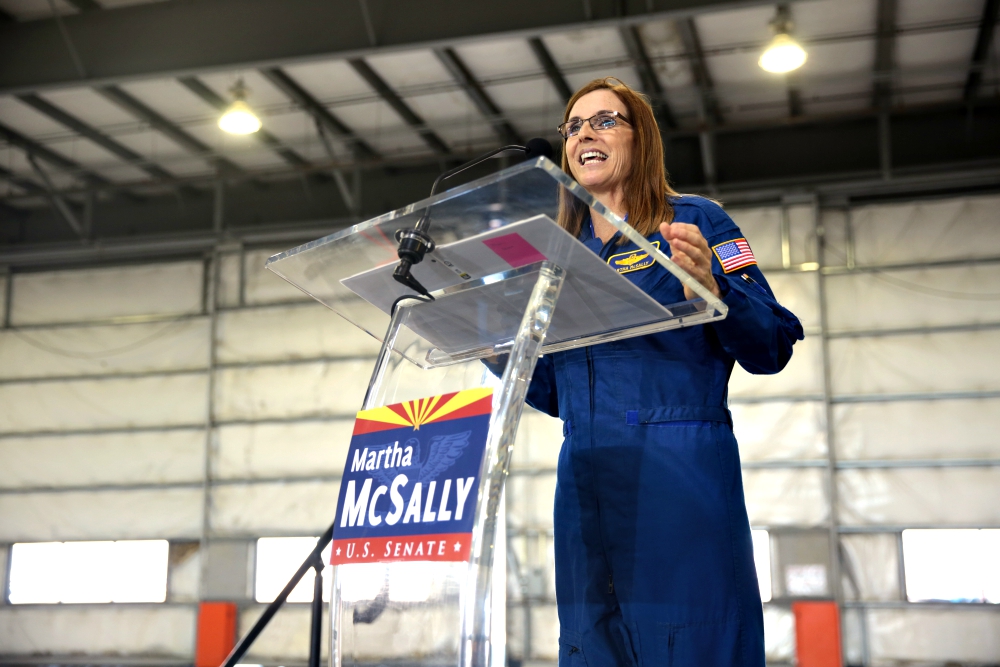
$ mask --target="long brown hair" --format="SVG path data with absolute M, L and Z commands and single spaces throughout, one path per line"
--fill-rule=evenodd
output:
M 577 91 L 569 100 L 564 111 L 563 122 L 567 121 L 574 105 L 583 96 L 597 90 L 609 90 L 619 98 L 625 107 L 625 113 L 634 131 L 632 163 L 624 185 L 624 205 L 628 214 L 628 223 L 645 237 L 657 231 L 660 222 L 672 222 L 674 210 L 668 198 L 679 196 L 668 183 L 662 139 L 652 108 L 645 96 L 613 77 L 607 77 L 589 82 Z M 583 219 L 588 209 L 583 203 L 563 190 L 560 202 L 559 224 L 575 237 L 579 235 Z M 564 149 L 561 167 L 573 179 L 568 154 Z M 623 236 L 620 243 L 626 240 Z

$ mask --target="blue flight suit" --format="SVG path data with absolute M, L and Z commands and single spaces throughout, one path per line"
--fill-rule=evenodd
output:
M 563 420 L 565 438 L 559 455 L 554 515 L 556 590 L 560 626 L 559 667 L 584 666 L 762 667 L 765 663 L 762 613 L 737 445 L 727 404 L 727 385 L 735 360 L 751 373 L 777 373 L 788 363 L 794 342 L 804 336 L 798 318 L 778 304 L 756 264 L 726 272 L 713 250 L 713 272 L 729 311 L 722 321 L 551 354 L 539 359 L 526 401 L 535 408 Z M 697 225 L 711 248 L 744 235 L 720 206 L 702 197 L 673 197 L 674 220 Z M 642 267 L 622 274 L 663 304 L 684 301 L 682 284 L 657 263 L 631 262 Z M 586 219 L 579 239 L 606 261 L 638 249 L 632 242 L 617 246 L 618 234 L 606 244 L 595 238 Z M 669 246 L 658 231 L 648 238 L 669 255 Z

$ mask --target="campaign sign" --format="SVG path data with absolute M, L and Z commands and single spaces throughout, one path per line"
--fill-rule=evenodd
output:
M 481 463 L 487 439 L 492 403 L 492 389 L 479 388 L 362 411 L 358 413 L 341 484 L 331 554 L 331 564 L 400 561 L 463 561 L 469 558 Z

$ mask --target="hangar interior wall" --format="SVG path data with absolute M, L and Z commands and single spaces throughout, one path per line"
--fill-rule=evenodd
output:
M 14 542 L 164 538 L 172 541 L 167 603 L 125 605 L 0 605 L 0 652 L 5 662 L 49 656 L 185 663 L 192 657 L 198 596 L 240 600 L 243 633 L 263 609 L 253 601 L 253 540 L 260 536 L 318 535 L 331 519 L 352 424 L 378 345 L 261 268 L 267 256 L 280 248 L 225 247 L 203 260 L 0 275 L 0 541 L 0 561 L 6 562 Z M 1000 355 L 1000 197 L 982 197 L 819 209 L 808 197 L 765 208 L 732 209 L 779 299 L 802 319 L 807 333 L 783 374 L 757 378 L 737 369 L 731 383 L 731 402 L 744 465 L 745 492 L 752 525 L 770 530 L 773 600 L 765 605 L 768 661 L 778 664 L 795 660 L 789 574 L 798 565 L 821 565 L 827 583 L 813 595 L 841 598 L 848 658 L 852 664 L 901 664 L 910 661 L 999 662 L 999 605 L 907 603 L 902 575 L 900 531 L 912 527 L 1000 527 L 1000 377 L 995 364 Z M 554 605 L 551 508 L 561 430 L 558 421 L 526 410 L 508 484 L 508 654 L 519 659 L 554 661 L 558 631 Z M 278 616 L 246 660 L 278 664 L 302 662 L 307 652 L 308 608 L 293 604 Z M 233 560 L 245 564 L 247 575 L 215 577 L 212 573 Z

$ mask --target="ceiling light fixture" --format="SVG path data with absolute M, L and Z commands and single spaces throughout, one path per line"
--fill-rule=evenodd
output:
M 792 24 L 787 6 L 781 5 L 770 25 L 776 34 L 759 59 L 758 64 L 764 70 L 773 73 L 786 73 L 797 69 L 803 65 L 807 58 L 807 52 L 790 35 Z
M 240 78 L 231 90 L 234 100 L 219 119 L 218 124 L 221 129 L 229 133 L 242 135 L 256 133 L 261 127 L 261 121 L 254 113 L 245 100 L 249 91 L 244 85 Z

